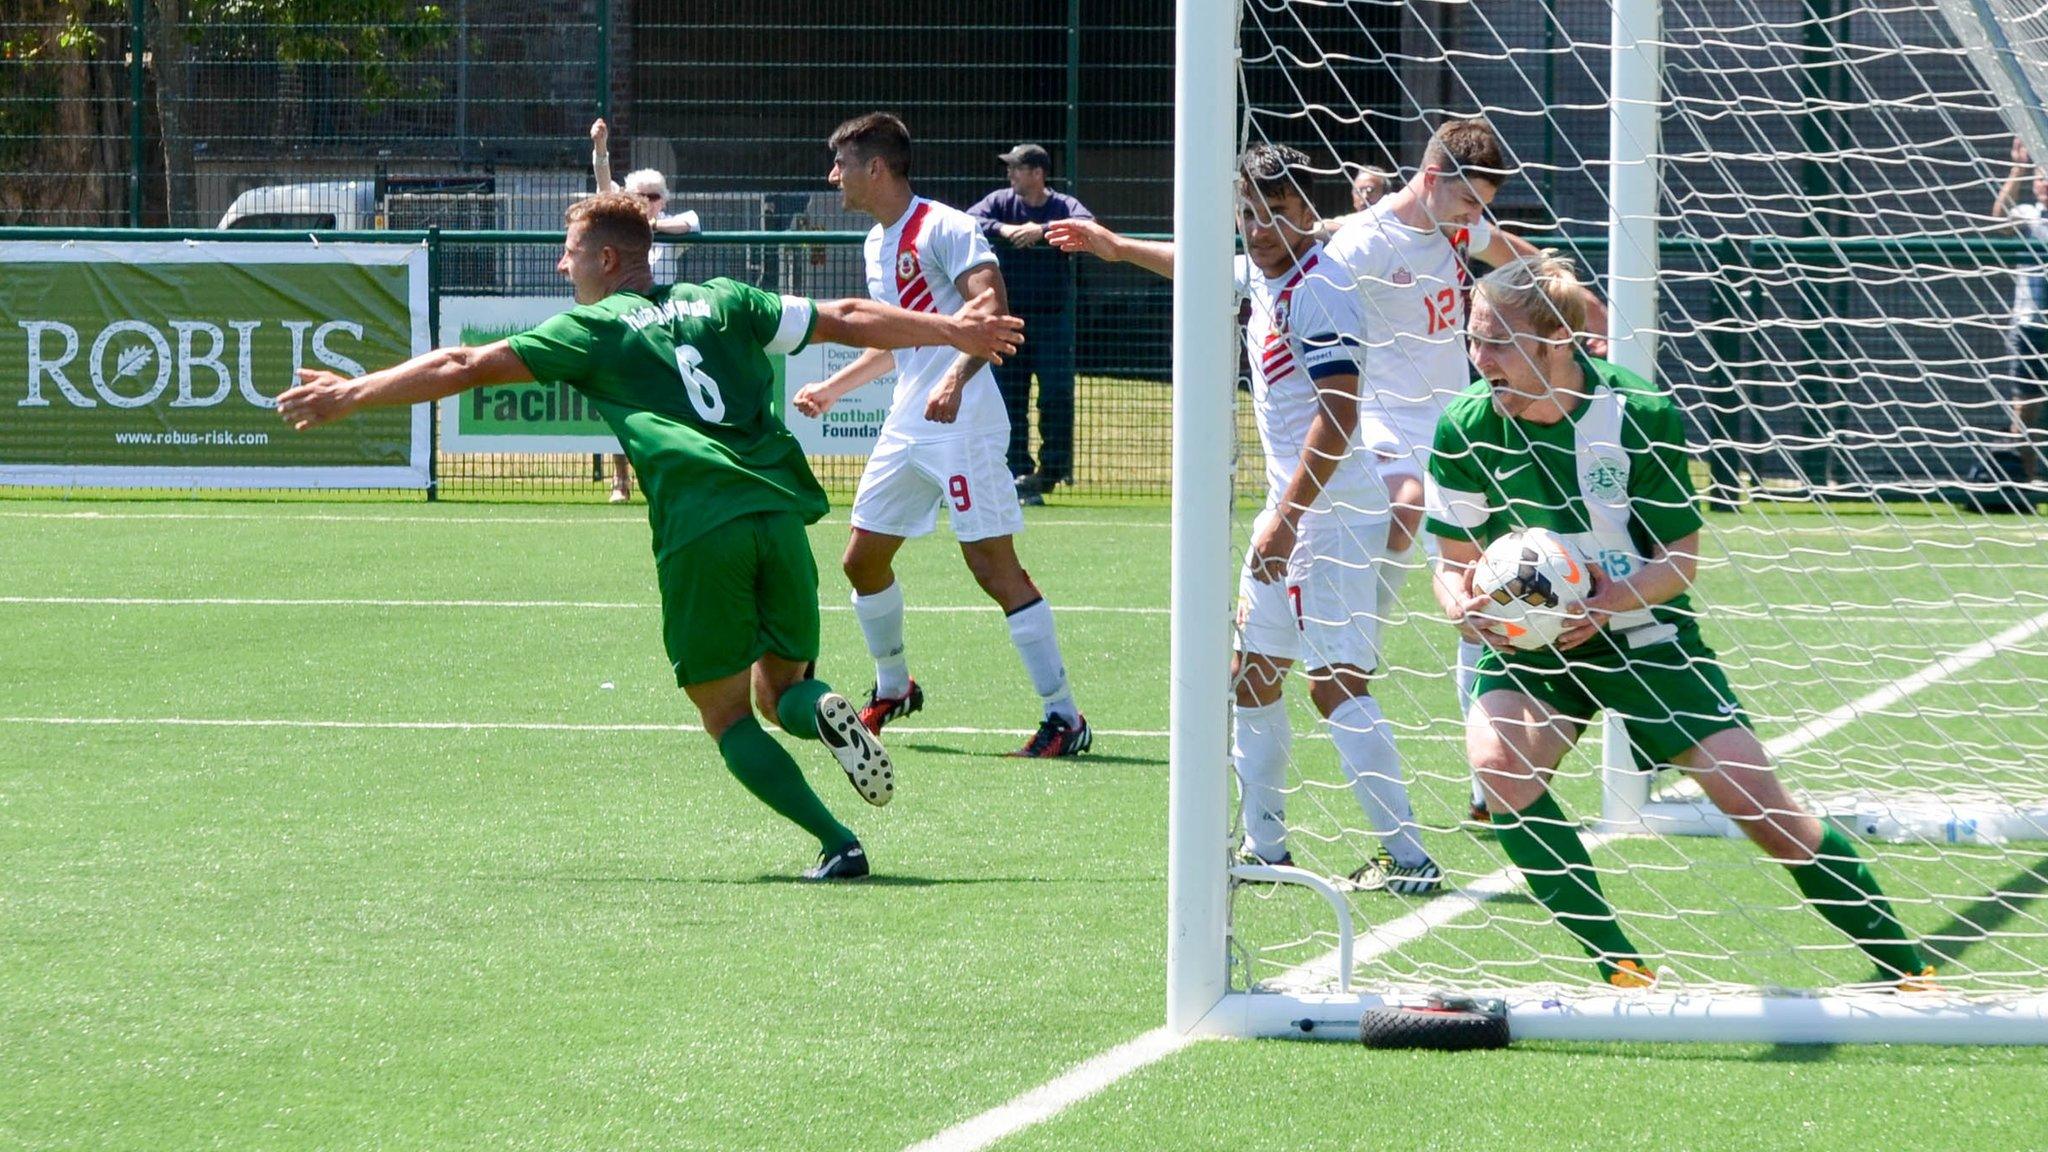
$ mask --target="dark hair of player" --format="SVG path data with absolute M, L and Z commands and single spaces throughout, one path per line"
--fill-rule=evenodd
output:
M 1313 204 L 1315 173 L 1307 156 L 1299 150 L 1288 146 L 1263 143 L 1250 147 L 1238 159 L 1238 174 L 1240 192 L 1256 190 L 1267 203 L 1284 191 L 1290 190 L 1304 201 Z
M 644 258 L 652 247 L 652 231 L 640 198 L 624 191 L 597 194 L 575 202 L 565 212 L 566 226 L 584 225 L 586 239 L 600 246 L 611 246 L 622 253 L 638 253 Z
M 895 115 L 883 112 L 871 112 L 848 120 L 837 127 L 828 140 L 828 146 L 835 152 L 843 148 L 862 161 L 880 158 L 887 169 L 899 177 L 908 177 L 910 168 L 911 135 L 905 123 Z
M 1496 132 L 1484 118 L 1448 120 L 1437 129 L 1425 149 L 1421 165 L 1425 168 L 1435 166 L 1442 173 L 1467 179 L 1482 179 L 1498 186 L 1512 178 L 1516 170 Z

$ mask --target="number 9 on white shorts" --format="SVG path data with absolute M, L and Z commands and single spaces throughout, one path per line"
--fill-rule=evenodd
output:
M 864 468 L 851 513 L 853 528 L 900 537 L 919 537 L 935 531 L 939 509 L 945 507 L 955 538 L 964 543 L 1021 533 L 1023 518 L 1014 483 L 1006 467 L 1007 431 L 997 435 L 964 435 L 933 441 L 916 441 L 884 432 Z

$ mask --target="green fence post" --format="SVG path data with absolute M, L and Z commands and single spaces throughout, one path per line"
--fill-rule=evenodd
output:
M 1067 11 L 1065 110 L 1065 142 L 1063 162 L 1066 188 L 1070 195 L 1078 195 L 1079 109 L 1081 74 L 1080 30 L 1081 12 L 1080 0 L 1068 0 Z
M 144 175 L 144 130 L 143 126 L 145 27 L 144 0 L 131 0 L 129 16 L 130 96 L 130 169 L 128 179 L 128 208 L 129 226 L 136 229 L 142 226 Z
M 1714 261 L 1713 300 L 1708 322 L 1713 326 L 1709 342 L 1714 354 L 1710 434 L 1716 442 L 1707 456 L 1718 502 L 1732 507 L 1742 500 L 1742 467 L 1739 447 L 1742 411 L 1746 407 L 1729 365 L 1742 354 L 1743 335 L 1729 323 L 1739 315 L 1739 297 L 1727 280 L 1727 270 L 1738 266 L 1739 250 L 1734 241 L 1724 238 L 1711 244 L 1706 255 Z
M 611 15 L 610 0 L 597 0 L 597 75 L 598 79 L 597 110 L 599 118 L 610 119 L 610 99 L 612 83 L 610 63 Z
M 426 237 L 428 291 L 427 295 L 429 339 L 430 346 L 437 345 L 439 340 L 439 318 L 441 289 L 439 252 L 441 243 L 439 225 L 429 225 Z M 428 481 L 426 491 L 426 501 L 433 502 L 438 501 L 438 431 L 440 404 L 430 401 Z

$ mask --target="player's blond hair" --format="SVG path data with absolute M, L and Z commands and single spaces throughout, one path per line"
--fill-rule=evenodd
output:
M 1585 331 L 1584 295 L 1574 262 L 1557 249 L 1551 248 L 1506 262 L 1479 280 L 1475 290 L 1492 309 L 1508 318 L 1528 324 L 1539 334 L 1547 335 L 1562 327 L 1570 336 Z

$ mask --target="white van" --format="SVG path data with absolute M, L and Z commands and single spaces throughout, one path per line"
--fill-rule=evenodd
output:
M 250 189 L 237 196 L 216 226 L 221 229 L 266 229 L 362 231 L 383 228 L 385 223 L 379 210 L 377 181 L 359 180 L 273 185 Z

